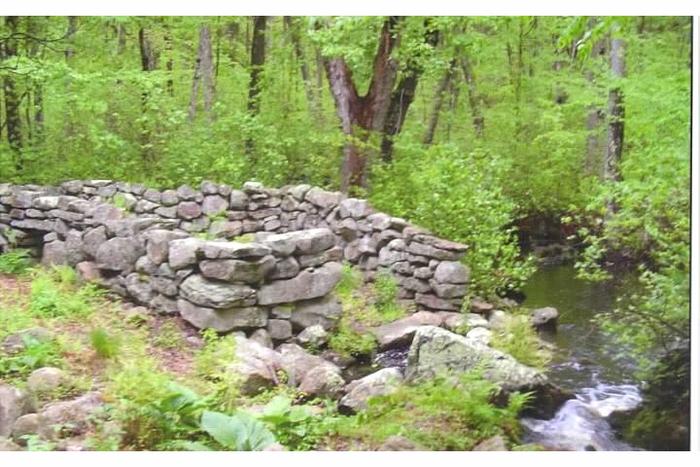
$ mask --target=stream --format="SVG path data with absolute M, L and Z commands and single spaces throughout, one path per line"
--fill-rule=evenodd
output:
M 592 321 L 595 314 L 613 309 L 618 297 L 636 286 L 630 277 L 603 283 L 593 283 L 577 279 L 572 265 L 560 265 L 543 267 L 536 272 L 523 289 L 526 296 L 523 306 L 533 309 L 551 305 L 559 310 L 559 325 L 555 334 L 545 334 L 541 336 L 556 345 L 555 355 L 549 369 L 548 374 L 552 382 L 573 392 L 576 398 L 566 402 L 551 420 L 524 418 L 520 421 L 524 428 L 523 441 L 541 444 L 549 450 L 639 450 L 617 438 L 606 418 L 613 412 L 633 409 L 641 402 L 640 389 L 633 377 L 634 362 L 620 358 L 620 343 L 600 331 Z

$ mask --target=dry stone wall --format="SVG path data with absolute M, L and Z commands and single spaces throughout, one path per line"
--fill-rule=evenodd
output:
M 400 218 L 373 211 L 367 201 L 305 185 L 287 186 L 278 190 L 248 181 L 241 190 L 205 181 L 198 190 L 188 186 L 161 191 L 139 185 L 102 180 L 67 181 L 57 187 L 0 184 L 0 250 L 12 246 L 42 246 L 42 261 L 47 264 L 68 264 L 77 267 L 82 276 L 102 282 L 117 293 L 164 313 L 178 313 L 195 326 L 223 331 L 266 328 L 274 340 L 283 341 L 306 327 L 319 324 L 328 329 L 333 327 L 343 310 L 331 293 L 341 277 L 341 261 L 348 261 L 361 269 L 369 281 L 378 270 L 390 271 L 400 287 L 400 299 L 412 301 L 420 311 L 458 311 L 466 295 L 469 273 L 461 261 L 467 246 L 438 238 Z M 239 241 L 242 234 L 250 234 L 246 242 Z

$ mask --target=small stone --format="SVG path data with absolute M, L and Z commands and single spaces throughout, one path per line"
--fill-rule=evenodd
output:
M 273 344 L 271 336 L 265 329 L 258 329 L 251 334 L 249 339 L 258 343 L 264 347 L 272 349 L 273 348 Z
M 556 328 L 559 315 L 558 310 L 553 307 L 544 307 L 532 311 L 530 321 L 533 327 L 540 330 L 552 331 L 556 331 Z
M 284 319 L 269 319 L 268 322 L 267 329 L 271 338 L 278 341 L 283 341 L 292 338 L 292 325 L 288 320 Z
M 188 220 L 194 219 L 202 215 L 202 210 L 199 204 L 195 202 L 191 201 L 185 201 L 178 204 L 177 209 L 177 213 L 178 217 Z
M 466 284 L 469 279 L 468 269 L 462 263 L 451 261 L 441 261 L 435 271 L 434 276 L 435 280 L 439 283 L 462 284 Z
M 328 340 L 328 334 L 322 326 L 317 324 L 306 328 L 297 336 L 297 340 L 302 346 L 314 348 L 318 349 L 325 345 Z
M 66 382 L 66 376 L 62 369 L 51 367 L 44 367 L 33 371 L 27 379 L 27 386 L 28 390 L 34 393 L 39 393 L 48 392 L 57 389 Z

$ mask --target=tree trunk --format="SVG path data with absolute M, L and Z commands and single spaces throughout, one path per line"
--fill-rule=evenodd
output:
M 266 23 L 267 17 L 263 16 L 255 16 L 253 19 L 253 37 L 250 56 L 251 77 L 250 79 L 248 101 L 248 110 L 251 115 L 257 115 L 260 109 L 261 75 L 265 62 L 265 39 Z
M 284 21 L 288 28 L 295 55 L 299 65 L 303 84 L 309 107 L 309 111 L 319 125 L 322 126 L 324 122 L 320 103 L 321 97 L 318 89 L 315 88 L 309 70 L 308 63 L 305 57 L 298 28 L 298 21 L 289 16 L 285 16 Z
M 155 70 L 157 66 L 157 55 L 149 37 L 148 31 L 143 27 L 139 29 L 139 45 L 142 71 L 147 73 Z M 142 157 L 145 162 L 152 162 L 154 158 L 151 141 L 151 130 L 148 122 L 145 118 L 141 130 L 141 141 Z M 142 114 L 146 114 L 148 110 L 149 98 L 150 97 L 148 91 L 144 90 L 141 95 L 142 99 Z
M 380 35 L 378 49 L 374 58 L 372 78 L 366 95 L 359 96 L 348 65 L 342 58 L 333 58 L 325 61 L 326 72 L 343 133 L 346 137 L 341 175 L 341 190 L 347 192 L 350 187 L 365 187 L 367 179 L 367 163 L 369 154 L 359 146 L 367 142 L 372 133 L 382 131 L 386 125 L 387 117 L 391 103 L 392 91 L 396 79 L 397 65 L 391 54 L 399 38 L 392 32 L 401 18 L 391 16 L 384 22 Z
M 623 93 L 618 82 L 609 90 L 608 103 L 608 125 L 607 148 L 604 164 L 604 180 L 610 182 L 616 182 L 620 180 L 620 164 L 624 140 L 624 110 Z M 610 49 L 610 68 L 612 73 L 613 79 L 619 79 L 625 77 L 625 42 L 621 39 L 612 39 Z M 617 207 L 612 199 L 608 204 L 608 214 L 616 212 Z
M 13 160 L 15 168 L 19 173 L 23 168 L 23 161 L 21 152 L 23 145 L 20 110 L 20 104 L 21 100 L 17 92 L 15 78 L 12 71 L 8 71 L 3 78 L 3 83 L 5 110 L 5 121 L 7 129 L 7 135 L 8 143 L 13 155 Z M 3 51 L 3 60 L 11 60 L 17 56 L 17 42 L 16 38 L 18 31 L 19 18 L 15 16 L 7 16 L 5 19 L 5 24 L 9 34 L 4 43 Z
M 75 54 L 72 41 L 77 30 L 78 18 L 75 16 L 68 16 L 68 26 L 66 34 L 67 46 L 65 50 L 65 57 L 68 62 Z
M 384 126 L 381 145 L 381 150 L 382 160 L 386 163 L 391 162 L 393 153 L 393 140 L 395 136 L 399 134 L 403 126 L 408 110 L 414 99 L 416 90 L 420 76 L 423 71 L 423 65 L 415 60 L 410 60 L 407 65 L 403 75 L 396 89 L 392 94 L 387 119 Z M 436 46 L 439 39 L 439 34 L 437 30 L 431 28 L 426 20 L 425 43 L 432 47 Z
M 214 76 L 211 38 L 209 26 L 201 26 L 199 33 L 199 44 L 195 66 L 190 104 L 189 115 L 190 121 L 195 118 L 200 82 L 202 82 L 202 91 L 204 103 L 204 112 L 210 115 L 212 105 L 215 91 L 213 74 Z
M 43 87 L 41 83 L 37 81 L 33 85 L 32 93 L 33 97 L 33 102 L 32 109 L 29 113 L 27 124 L 28 129 L 34 128 L 32 135 L 29 139 L 32 143 L 39 143 L 43 142 L 44 132 L 44 122 Z M 35 38 L 40 37 L 42 31 L 36 17 L 30 16 L 26 17 L 28 33 Z M 29 57 L 33 59 L 39 58 L 39 41 L 34 39 L 28 39 L 27 48 Z M 33 116 L 30 114 L 33 110 Z
M 423 144 L 427 146 L 431 145 L 433 143 L 434 137 L 443 103 L 445 93 L 454 73 L 455 60 L 452 60 L 448 68 L 438 84 L 433 100 L 433 106 L 429 118 L 427 127 L 423 139 Z
M 117 55 L 122 55 L 126 47 L 126 36 L 127 34 L 125 26 L 119 23 L 117 31 Z
M 467 89 L 468 99 L 472 115 L 472 121 L 477 138 L 481 138 L 483 136 L 484 126 L 484 118 L 482 113 L 476 86 L 476 81 L 471 64 L 468 57 L 463 57 L 460 61 L 461 68 L 467 85 Z
M 167 72 L 166 91 L 169 96 L 174 97 L 173 65 L 173 53 L 172 34 L 168 23 L 166 18 L 164 26 L 164 46 L 166 58 L 166 63 L 165 67 Z
M 617 82 L 609 92 L 608 103 L 608 127 L 607 148 L 604 169 L 604 179 L 607 181 L 619 181 L 620 177 L 619 168 L 624 140 L 624 109 L 623 94 Z M 612 39 L 610 53 L 610 67 L 614 79 L 624 78 L 625 74 L 625 42 L 621 39 Z

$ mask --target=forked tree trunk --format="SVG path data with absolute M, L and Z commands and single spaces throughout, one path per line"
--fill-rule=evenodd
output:
M 346 191 L 351 187 L 365 187 L 367 179 L 367 166 L 369 154 L 360 147 L 368 141 L 372 133 L 383 131 L 391 103 L 392 90 L 396 79 L 397 65 L 391 54 L 397 42 L 397 38 L 393 31 L 400 19 L 396 17 L 390 17 L 384 22 L 380 35 L 378 48 L 374 59 L 372 79 L 366 95 L 362 96 L 358 95 L 351 71 L 343 58 L 332 58 L 325 61 L 326 72 L 343 133 L 346 137 L 343 153 L 343 162 L 341 172 L 341 190 Z

